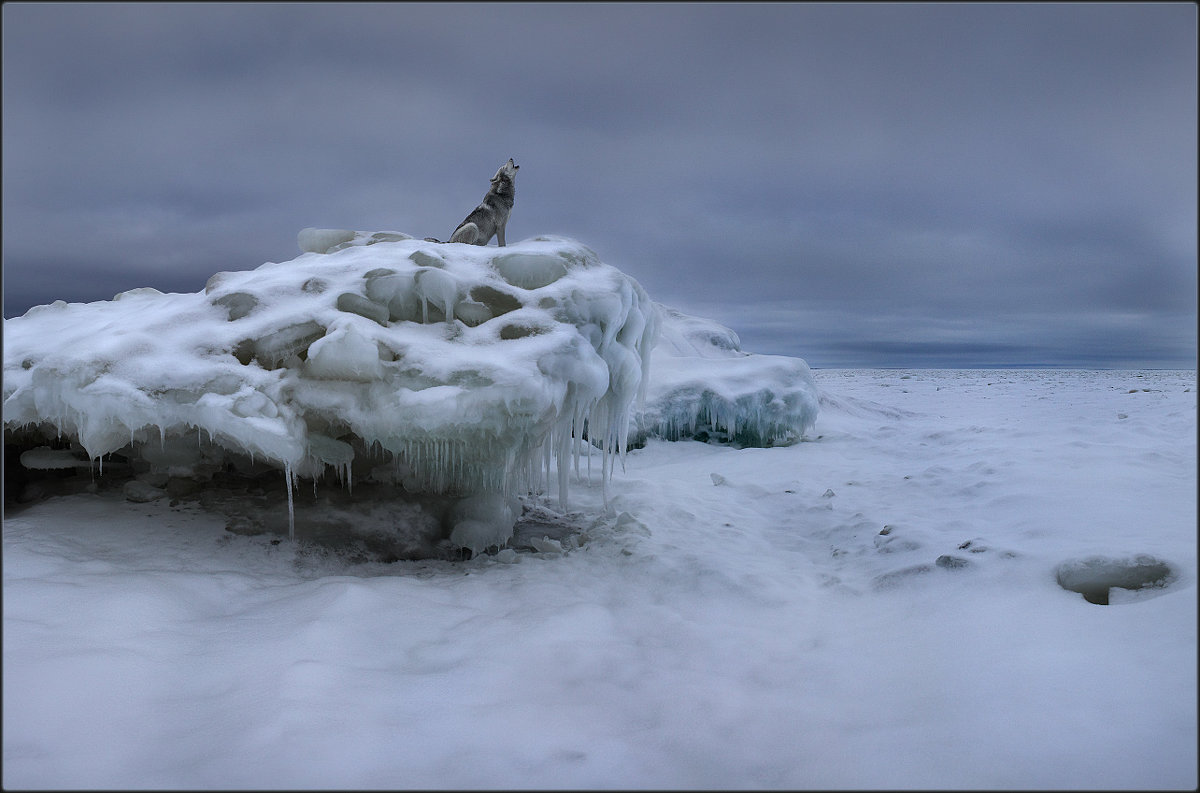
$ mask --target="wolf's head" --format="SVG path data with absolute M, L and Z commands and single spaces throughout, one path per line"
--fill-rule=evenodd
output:
M 505 179 L 512 182 L 519 167 L 516 165 L 511 157 L 506 164 L 501 166 L 491 180 L 493 184 Z

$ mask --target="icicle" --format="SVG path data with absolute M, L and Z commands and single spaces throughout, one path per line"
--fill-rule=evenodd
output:
M 570 458 L 568 454 L 568 445 L 571 440 L 571 434 L 560 427 L 559 432 L 558 447 L 555 451 L 557 456 L 558 490 L 559 503 L 565 512 L 568 508 L 568 499 Z
M 288 508 L 289 541 L 295 541 L 294 507 L 293 494 L 292 470 L 289 462 L 285 462 L 285 475 L 287 492 Z
M 543 445 L 542 451 L 543 457 L 542 476 L 544 476 L 545 488 L 548 493 L 551 477 L 551 458 L 554 454 L 553 444 L 555 430 L 552 430 Z M 564 492 L 560 475 L 559 488 L 559 494 L 560 503 L 564 498 Z

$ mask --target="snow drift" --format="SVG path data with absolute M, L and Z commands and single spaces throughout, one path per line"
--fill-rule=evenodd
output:
M 629 442 L 653 433 L 670 439 L 703 436 L 757 446 L 796 439 L 816 418 L 816 390 L 802 360 L 742 353 L 732 330 L 655 305 L 638 283 L 574 240 L 541 236 L 503 248 L 427 243 L 396 232 L 304 229 L 297 238 L 302 255 L 290 261 L 213 275 L 202 292 L 178 295 L 139 288 L 96 303 L 41 305 L 5 323 L 4 406 L 6 441 L 20 449 L 23 467 L 44 470 L 127 464 L 154 488 L 173 478 L 208 481 L 220 471 L 283 470 L 291 509 L 294 483 L 332 473 L 350 491 L 362 477 L 405 494 L 436 494 L 456 499 L 442 522 L 452 544 L 476 551 L 506 542 L 519 511 L 511 496 L 554 484 L 565 507 L 571 468 L 598 449 L 602 482 Z M 652 356 L 664 319 L 666 343 Z M 142 485 L 129 498 L 153 498 Z M 650 392 L 652 366 L 663 372 Z

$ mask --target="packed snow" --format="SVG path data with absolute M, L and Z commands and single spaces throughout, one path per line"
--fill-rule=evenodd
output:
M 734 330 L 654 304 L 637 283 L 574 241 L 546 237 L 499 248 L 428 244 L 397 233 L 308 229 L 297 260 L 217 276 L 195 296 L 135 290 L 103 303 L 43 306 L 5 324 L 6 511 L 4 524 L 3 783 L 6 788 L 1186 788 L 1197 786 L 1196 372 L 809 370 L 802 360 L 742 352 Z M 474 553 L 436 554 L 437 541 Z

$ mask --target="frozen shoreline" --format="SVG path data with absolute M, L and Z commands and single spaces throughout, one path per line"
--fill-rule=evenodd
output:
M 219 519 L 193 511 L 84 495 L 43 502 L 5 517 L 4 533 L 4 784 L 8 787 L 919 787 L 1194 787 L 1196 783 L 1196 372 L 1047 370 L 826 370 L 812 371 L 825 399 L 808 440 L 785 448 L 747 449 L 652 440 L 616 467 L 606 505 L 598 481 L 572 483 L 572 511 L 558 528 L 562 546 L 464 562 L 363 562 L 332 549 L 227 533 Z M 1096 606 L 1056 585 L 1055 565 L 1091 555 L 1154 554 L 1176 573 L 1167 587 L 1114 596 L 1113 606 Z M 936 563 L 943 555 L 966 560 L 962 567 Z

